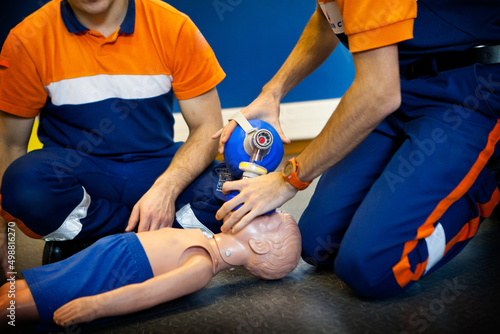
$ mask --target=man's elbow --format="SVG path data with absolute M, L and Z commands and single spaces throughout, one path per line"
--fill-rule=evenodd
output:
M 385 118 L 400 108 L 402 100 L 401 91 L 399 85 L 389 85 L 385 86 L 381 85 L 374 89 L 374 97 L 373 104 L 377 109 L 380 115 Z
M 26 154 L 28 147 L 28 143 L 21 143 L 13 141 L 0 137 L 0 153 L 4 156 L 5 160 L 9 162 L 9 164 L 16 159 Z
M 400 108 L 402 100 L 400 88 L 397 89 L 395 89 L 388 94 L 387 95 L 386 100 L 384 106 L 385 104 L 386 113 L 391 114 Z

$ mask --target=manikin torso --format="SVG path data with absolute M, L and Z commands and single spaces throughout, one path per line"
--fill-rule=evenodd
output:
M 282 214 L 275 213 L 271 215 L 260 216 L 235 235 L 230 232 L 215 234 L 210 240 L 198 229 L 187 229 L 165 228 L 160 230 L 136 233 L 146 253 L 155 276 L 169 272 L 181 266 L 190 255 L 197 255 L 206 257 L 214 275 L 223 270 L 240 265 L 245 265 L 252 256 L 257 255 L 249 245 L 253 240 L 256 244 L 267 233 L 275 230 L 282 220 Z M 262 254 L 269 253 L 266 249 Z
M 189 255 L 193 253 L 199 253 L 204 254 L 212 259 L 214 274 L 216 273 L 217 266 L 220 256 L 214 244 L 198 229 L 187 230 L 171 228 L 166 228 L 151 232 L 146 232 L 136 233 L 143 247 L 150 262 L 154 275 L 157 276 L 173 270 L 181 266 Z

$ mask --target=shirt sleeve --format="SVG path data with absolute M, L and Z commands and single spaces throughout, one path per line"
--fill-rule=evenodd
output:
M 175 95 L 178 99 L 187 99 L 195 97 L 204 93 L 213 88 L 224 79 L 225 75 L 217 60 L 213 51 L 204 37 L 192 21 L 188 18 L 185 22 L 180 31 L 176 46 L 173 73 L 173 80 L 172 84 Z
M 413 38 L 413 24 L 417 14 L 417 0 L 338 0 L 338 4 L 343 17 L 344 31 L 348 37 L 349 43 L 349 48 L 351 52 L 359 52 L 399 43 L 399 42 Z
M 44 88 L 36 67 L 31 57 L 20 40 L 12 32 L 7 38 L 3 46 L 0 56 L 0 110 L 19 116 L 29 118 L 37 116 L 46 103 L 47 97 L 47 93 Z

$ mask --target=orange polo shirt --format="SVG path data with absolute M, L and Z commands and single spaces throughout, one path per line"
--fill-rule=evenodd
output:
M 351 53 L 373 49 L 393 44 L 413 38 L 413 24 L 417 11 L 417 5 L 416 0 L 358 0 L 354 1 L 350 0 L 317 0 L 320 6 L 333 29 L 336 34 L 340 34 L 344 33 L 348 37 L 349 49 Z

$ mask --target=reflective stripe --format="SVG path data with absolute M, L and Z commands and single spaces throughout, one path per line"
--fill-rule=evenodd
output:
M 193 211 L 189 203 L 176 212 L 176 218 L 179 224 L 185 229 L 200 229 L 205 236 L 210 239 L 213 238 L 214 233 L 205 226 L 198 220 Z
M 500 192 L 497 187 L 493 192 L 493 193 L 489 201 L 485 204 L 477 203 L 479 211 L 479 216 L 472 219 L 467 223 L 463 226 L 459 233 L 449 240 L 446 246 L 445 254 L 453 248 L 457 243 L 465 241 L 475 236 L 478 230 L 480 222 L 481 217 L 485 218 L 490 216 L 500 200 Z
M 162 75 L 108 75 L 102 74 L 99 75 L 67 79 L 51 83 L 45 88 L 53 104 L 57 106 L 66 105 L 77 105 L 97 102 L 112 98 L 131 99 L 142 99 L 151 98 L 163 95 L 171 91 L 172 84 L 172 76 Z
M 445 253 L 446 245 L 446 238 L 444 229 L 440 223 L 438 223 L 435 228 L 433 232 L 429 237 L 425 238 L 427 246 L 428 252 L 428 258 L 426 267 L 424 273 L 425 274 L 436 264 L 441 260 Z
M 416 238 L 405 243 L 402 255 L 400 261 L 393 266 L 393 272 L 396 280 L 401 287 L 406 286 L 409 282 L 418 280 L 423 272 L 417 271 L 411 272 L 408 255 L 417 245 L 418 240 L 424 239 L 433 233 L 433 224 L 439 220 L 449 207 L 459 199 L 469 190 L 488 161 L 494 152 L 496 145 L 500 139 L 500 120 L 497 120 L 496 125 L 489 134 L 487 143 L 484 149 L 480 153 L 477 159 L 467 174 L 452 192 L 446 197 L 441 200 L 422 225 L 418 228 Z
M 57 230 L 45 236 L 44 239 L 46 241 L 58 241 L 71 240 L 75 238 L 79 234 L 82 229 L 82 223 L 79 221 L 87 216 L 87 211 L 91 201 L 91 199 L 83 186 L 82 188 L 84 192 L 83 199 L 78 206 L 74 209 Z

